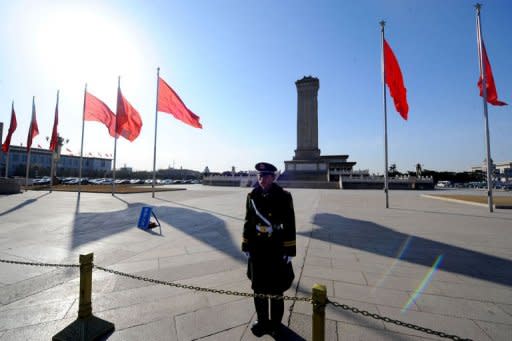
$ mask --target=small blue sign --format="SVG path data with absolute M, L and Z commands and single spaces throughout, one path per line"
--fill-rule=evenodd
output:
M 138 227 L 144 229 L 148 229 L 151 215 L 152 215 L 152 207 L 147 206 L 143 206 L 141 212 L 138 222 Z

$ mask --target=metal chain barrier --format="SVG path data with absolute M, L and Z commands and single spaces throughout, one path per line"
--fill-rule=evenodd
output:
M 216 289 L 189 285 L 171 282 L 129 274 L 95 265 L 94 264 L 94 268 L 110 273 L 121 276 L 143 281 L 147 282 L 185 289 L 197 291 L 202 292 L 207 292 L 212 293 L 246 297 L 268 298 L 272 299 L 297 301 L 312 302 L 312 297 L 301 297 L 273 295 L 253 293 L 241 292 L 234 291 L 230 290 Z
M 81 265 L 75 264 L 54 264 L 50 263 L 34 262 L 28 262 L 20 261 L 8 260 L 0 259 L 0 262 L 3 263 L 11 264 L 24 265 L 36 266 L 45 267 L 50 267 L 79 268 L 80 266 Z
M 400 326 L 426 333 L 426 334 L 438 336 L 442 338 L 446 338 L 451 339 L 457 341 L 473 341 L 472 339 L 464 338 L 454 335 L 449 334 L 442 332 L 433 330 L 429 328 L 422 327 L 414 324 L 392 319 L 388 317 L 383 316 L 353 307 L 335 302 L 328 299 L 326 304 L 330 304 L 336 307 L 338 307 L 356 314 L 360 314 L 366 317 L 371 317 L 377 320 L 381 320 L 387 323 L 391 323 Z
M 96 265 L 92 266 L 99 270 L 116 275 L 146 282 L 202 292 L 230 295 L 235 296 L 264 298 L 294 301 L 301 301 L 315 304 L 312 297 L 304 297 L 286 296 L 241 292 L 230 290 L 208 288 L 159 280 L 151 278 L 139 276 L 110 269 Z M 360 314 L 366 317 L 370 317 L 377 320 L 381 320 L 387 323 L 391 323 L 400 326 L 443 338 L 451 339 L 457 341 L 473 341 L 473 340 L 445 333 L 398 320 L 393 319 L 353 307 L 335 302 L 327 299 L 327 303 L 339 308 L 349 311 L 355 314 Z M 48 267 L 80 268 L 79 264 L 57 264 L 37 262 L 29 262 L 8 260 L 0 259 L 0 263 Z

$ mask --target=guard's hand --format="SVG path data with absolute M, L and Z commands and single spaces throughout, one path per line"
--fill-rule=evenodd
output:
M 293 257 L 291 256 L 285 256 L 287 255 L 283 256 L 283 260 L 287 263 L 290 263 Z

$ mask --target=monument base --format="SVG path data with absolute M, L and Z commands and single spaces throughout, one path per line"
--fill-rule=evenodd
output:
M 285 187 L 292 188 L 336 188 L 337 183 L 329 184 L 328 165 L 329 164 L 319 159 L 317 160 L 301 160 L 285 161 L 285 172 L 278 177 L 278 183 Z
M 286 187 L 293 188 L 315 188 L 336 189 L 340 188 L 339 179 L 342 174 L 346 174 L 352 172 L 353 166 L 357 163 L 347 161 L 348 155 L 326 155 L 313 159 L 308 159 L 285 161 L 285 172 L 279 177 L 278 182 Z
M 295 160 L 291 161 L 285 161 L 285 171 L 280 178 L 284 179 L 287 177 L 291 180 L 298 180 L 321 181 L 328 181 L 328 164 L 321 160 Z

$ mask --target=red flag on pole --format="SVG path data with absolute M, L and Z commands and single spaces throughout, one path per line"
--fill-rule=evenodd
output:
M 59 92 L 57 92 L 57 100 L 54 117 L 54 122 L 52 131 L 52 135 L 51 137 L 49 150 L 51 151 L 55 151 L 58 143 L 58 129 L 57 131 L 58 125 L 58 104 Z
M 180 98 L 176 93 L 162 78 L 158 77 L 158 88 L 157 111 L 159 111 L 172 114 L 175 118 L 187 124 L 197 128 L 203 128 L 199 121 L 200 117 L 195 114 L 190 110 L 186 106 Z
M 105 103 L 90 93 L 86 92 L 84 115 L 84 120 L 91 121 L 97 121 L 102 123 L 108 128 L 110 136 L 115 137 L 115 115 Z
M 118 94 L 117 111 L 116 115 L 117 119 L 117 126 L 116 131 L 118 135 L 122 136 L 132 142 L 139 136 L 142 125 L 142 121 L 139 114 L 123 96 L 120 89 L 118 89 Z
M 12 103 L 12 107 L 10 123 L 7 135 L 5 140 L 3 144 L 2 145 L 2 151 L 6 153 L 9 151 L 10 144 L 11 142 L 11 138 L 13 134 L 17 127 L 17 121 L 13 105 Z
M 406 89 L 404 85 L 403 79 L 400 67 L 395 55 L 394 54 L 386 40 L 384 38 L 384 64 L 385 82 L 388 86 L 392 97 L 394 101 L 395 107 L 402 117 L 406 120 L 408 119 L 408 113 L 409 109 L 406 96 Z
M 499 100 L 498 101 L 498 96 L 495 84 L 491 67 L 485 47 L 483 40 L 482 41 L 482 55 L 483 65 L 485 72 L 486 80 L 487 98 L 487 102 L 493 105 L 498 106 L 503 106 L 508 104 Z M 483 97 L 483 86 L 482 88 L 483 77 L 482 70 L 478 82 L 478 87 L 480 90 L 480 96 Z
M 27 154 L 30 149 L 32 144 L 33 138 L 37 136 L 39 133 L 38 126 L 36 118 L 35 101 L 35 100 L 33 96 L 32 115 L 32 116 L 28 134 L 27 141 Z

